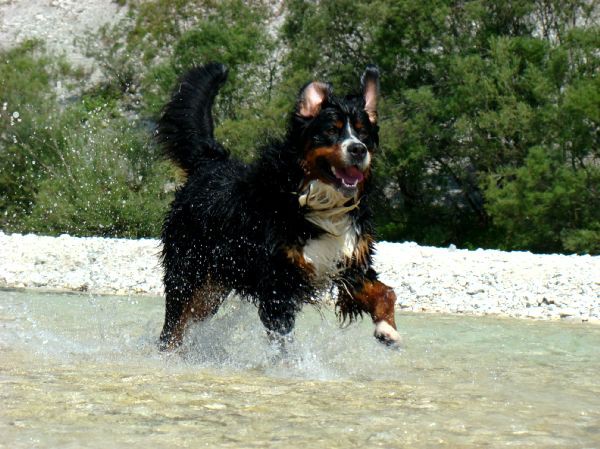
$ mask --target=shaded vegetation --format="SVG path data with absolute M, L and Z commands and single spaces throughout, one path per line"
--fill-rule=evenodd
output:
M 55 92 L 57 78 L 66 83 L 78 84 L 81 74 L 71 73 L 63 62 L 59 64 L 45 53 L 40 43 L 28 42 L 1 56 L 5 65 L 0 66 L 2 90 L 0 121 L 0 156 L 1 222 L 3 230 L 52 234 L 94 235 L 134 237 L 158 235 L 163 213 L 171 197 L 165 190 L 165 182 L 169 180 L 169 165 L 158 158 L 157 151 L 147 139 L 151 131 L 138 120 L 133 120 L 120 109 L 120 93 L 107 86 L 95 86 L 73 101 L 60 101 Z
M 153 124 L 177 79 L 189 67 L 217 59 L 229 65 L 232 75 L 216 106 L 219 138 L 238 156 L 250 161 L 258 144 L 281 133 L 298 87 L 316 77 L 334 82 L 338 92 L 356 89 L 356 80 L 367 63 L 376 62 L 382 71 L 381 141 L 383 150 L 376 168 L 380 184 L 376 210 L 380 237 L 428 244 L 567 252 L 600 253 L 600 35 L 598 4 L 582 0 L 497 1 L 371 1 L 325 0 L 317 2 L 293 0 L 274 10 L 267 1 L 126 1 L 130 14 L 125 20 L 91 37 L 88 48 L 103 73 L 103 82 L 93 86 L 63 61 L 45 53 L 41 43 L 29 42 L 0 55 L 0 226 L 6 230 L 85 235 L 156 236 L 176 178 L 173 169 L 161 159 L 151 139 Z M 60 99 L 55 88 L 57 83 L 78 93 L 69 100 Z M 74 88 L 86 81 L 85 89 Z

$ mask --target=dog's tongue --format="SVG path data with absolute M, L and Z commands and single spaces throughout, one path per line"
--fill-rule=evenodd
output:
M 335 174 L 337 178 L 342 180 L 344 184 L 349 186 L 353 186 L 364 179 L 364 175 L 356 166 L 350 166 L 345 168 L 335 168 Z

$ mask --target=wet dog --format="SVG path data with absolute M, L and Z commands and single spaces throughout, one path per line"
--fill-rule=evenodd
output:
M 371 265 L 374 243 L 369 202 L 372 180 L 371 162 L 378 148 L 377 104 L 379 93 L 379 72 L 374 66 L 368 66 L 360 80 L 360 91 L 357 95 L 335 96 L 329 83 L 313 81 L 301 89 L 284 138 L 261 149 L 256 160 L 249 165 L 237 160 L 214 138 L 212 108 L 217 92 L 227 78 L 227 69 L 217 62 L 190 70 L 180 81 L 158 124 L 157 136 L 166 153 L 187 175 L 187 181 L 176 193 L 162 230 L 164 281 L 166 300 L 165 320 L 160 339 L 162 349 L 173 349 L 181 344 L 186 324 L 211 317 L 231 290 L 257 304 L 259 316 L 269 335 L 276 340 L 284 339 L 293 329 L 296 315 L 304 303 L 311 303 L 324 290 L 337 286 L 336 310 L 342 322 L 369 313 L 375 325 L 375 337 L 388 345 L 399 341 L 394 315 L 395 293 L 379 280 Z

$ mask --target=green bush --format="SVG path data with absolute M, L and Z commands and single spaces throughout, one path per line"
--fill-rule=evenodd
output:
M 565 161 L 558 152 L 542 147 L 532 147 L 522 167 L 507 169 L 490 177 L 486 195 L 488 202 L 488 211 L 494 219 L 495 224 L 505 230 L 504 237 L 500 243 L 503 248 L 529 249 L 541 252 L 550 252 L 560 248 L 575 252 L 598 251 L 599 247 L 600 199 L 596 187 L 600 185 L 600 167 L 591 167 L 584 169 L 576 169 Z
M 54 175 L 46 178 L 40 185 L 30 212 L 24 219 L 21 226 L 23 230 L 41 232 L 52 235 L 66 232 L 73 235 L 92 235 L 126 237 L 149 237 L 158 235 L 171 195 L 167 190 L 166 180 L 172 176 L 166 163 L 160 164 L 145 160 L 142 155 L 148 153 L 143 135 L 132 133 L 127 124 L 110 122 L 110 127 L 103 128 L 96 118 L 68 135 L 61 150 L 61 163 L 53 166 Z
M 57 64 L 55 59 L 46 56 L 42 44 L 38 41 L 28 41 L 11 50 L 0 52 L 0 193 L 0 226 L 6 227 L 18 220 L 30 208 L 38 184 L 45 177 L 46 168 L 56 160 L 52 150 L 55 119 L 57 104 L 54 88 L 57 79 L 63 68 Z
M 0 55 L 0 224 L 4 229 L 128 236 L 156 235 L 175 180 L 171 166 L 162 160 L 149 135 L 179 76 L 191 66 L 218 59 L 230 67 L 230 77 L 215 105 L 216 135 L 238 157 L 251 161 L 259 144 L 282 133 L 299 86 L 314 78 L 333 82 L 338 93 L 356 90 L 359 77 L 367 62 L 380 65 L 383 100 L 380 105 L 381 151 L 375 168 L 380 184 L 374 199 L 378 230 L 383 238 L 433 244 L 560 252 L 599 253 L 600 167 L 600 29 L 597 24 L 599 5 L 585 0 L 469 2 L 458 3 L 447 0 L 289 1 L 275 7 L 268 1 L 154 0 L 126 2 L 130 13 L 122 22 L 90 37 L 89 54 L 97 60 L 105 77 L 68 103 L 58 101 L 53 88 L 81 76 L 59 58 L 46 55 L 41 44 L 30 42 Z M 278 36 L 270 25 L 285 12 Z
M 165 163 L 158 163 L 157 149 L 151 144 L 149 130 L 142 125 L 125 118 L 119 106 L 119 92 L 106 85 L 95 86 L 73 103 L 65 106 L 56 101 L 53 84 L 59 74 L 39 44 L 28 43 L 1 56 L 5 64 L 1 66 L 3 90 L 8 96 L 0 100 L 7 105 L 0 118 L 0 187 L 4 193 L 0 204 L 2 227 L 9 231 L 53 234 L 94 235 L 140 237 L 157 235 L 172 194 L 166 188 L 173 179 L 172 169 Z M 23 96 L 9 95 L 23 91 Z

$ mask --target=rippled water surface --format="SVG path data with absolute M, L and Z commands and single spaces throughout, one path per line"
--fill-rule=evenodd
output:
M 0 448 L 160 448 L 197 447 L 264 448 L 268 447 L 337 448 L 357 447 L 472 448 L 489 447 L 600 448 L 600 326 L 431 315 L 399 315 L 399 328 L 404 337 L 404 348 L 399 351 L 389 350 L 371 339 L 372 326 L 367 320 L 340 330 L 331 312 L 307 307 L 297 322 L 296 339 L 285 358 L 279 361 L 267 342 L 253 306 L 231 299 L 214 319 L 191 329 L 185 351 L 168 357 L 158 353 L 154 345 L 162 323 L 162 300 L 158 298 L 127 298 L 0 292 Z

